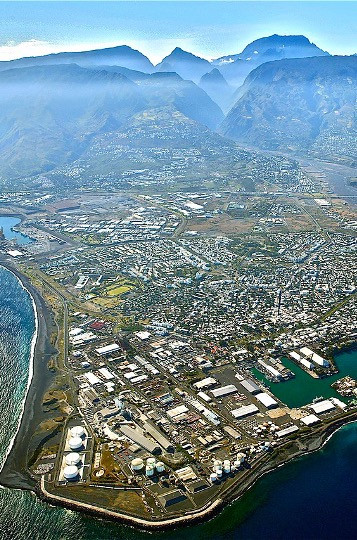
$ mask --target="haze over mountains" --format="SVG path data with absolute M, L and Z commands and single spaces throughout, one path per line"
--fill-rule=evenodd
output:
M 210 61 L 176 48 L 155 67 L 143 54 L 127 46 L 77 53 L 61 53 L 0 63 L 0 177 L 4 179 L 35 175 L 74 161 L 85 155 L 99 137 L 110 145 L 110 138 L 121 137 L 133 130 L 140 141 L 140 125 L 145 133 L 144 140 L 154 139 L 161 128 L 167 135 L 168 144 L 188 144 L 191 138 L 198 144 L 198 133 L 202 134 L 202 146 L 211 129 L 233 140 L 265 149 L 309 153 L 329 159 L 342 159 L 356 165 L 356 81 L 357 57 L 330 56 L 303 36 L 273 36 L 255 40 L 241 52 Z M 172 129 L 169 137 L 167 129 L 169 124 Z M 222 138 L 212 138 L 219 144 Z

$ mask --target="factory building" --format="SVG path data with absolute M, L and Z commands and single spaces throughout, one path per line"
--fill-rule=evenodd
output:
M 258 360 L 258 363 L 268 372 L 276 378 L 280 379 L 282 378 L 282 374 L 276 369 L 272 366 L 268 364 L 262 360 Z
M 301 422 L 307 426 L 311 426 L 321 421 L 320 420 L 316 415 L 312 414 L 306 416 L 301 419 Z
M 237 419 L 241 419 L 247 416 L 249 416 L 258 412 L 259 410 L 257 406 L 253 404 L 248 405 L 240 407 L 231 411 L 231 414 Z
M 286 428 L 276 432 L 277 437 L 280 438 L 287 436 L 299 430 L 298 426 L 294 425 L 293 425 Z
M 143 426 L 143 429 L 153 437 L 156 441 L 162 447 L 168 452 L 174 452 L 174 447 L 172 443 L 150 423 L 146 422 Z
M 314 370 L 315 367 L 314 364 L 305 358 L 304 359 L 301 355 L 294 351 L 290 351 L 292 352 L 289 352 L 289 356 L 299 363 L 305 367 L 310 370 Z
M 316 364 L 322 367 L 326 368 L 330 366 L 330 364 L 328 360 L 322 357 L 307 347 L 301 347 L 300 351 L 305 357 L 311 360 Z
M 120 351 L 120 347 L 118 344 L 114 343 L 97 349 L 96 348 L 96 353 L 102 356 L 104 355 L 104 356 L 118 351 L 119 349 Z
M 278 405 L 277 401 L 273 399 L 270 395 L 265 392 L 261 392 L 255 396 L 257 400 L 263 404 L 266 408 L 270 409 L 275 407 Z
M 211 377 L 208 377 L 204 379 L 193 384 L 193 386 L 198 390 L 202 390 L 203 388 L 207 388 L 214 385 L 217 382 L 215 378 Z
M 172 491 L 159 496 L 158 498 L 163 507 L 167 507 L 178 503 L 187 499 L 186 495 L 180 490 L 174 490 Z
M 241 381 L 240 380 L 240 384 L 250 393 L 254 395 L 255 394 L 261 392 L 261 390 L 259 387 L 253 380 L 249 379 L 246 379 Z
M 235 385 L 230 384 L 223 387 L 218 388 L 210 391 L 215 398 L 219 398 L 224 397 L 233 393 L 235 393 L 238 391 Z
M 331 401 L 327 399 L 316 403 L 311 404 L 310 407 L 317 414 L 322 414 L 330 411 L 334 409 L 336 407 L 335 406 Z
M 153 454 L 157 454 L 161 453 L 161 449 L 159 445 L 153 442 L 139 433 L 139 431 L 130 427 L 127 425 L 120 426 L 120 430 L 124 435 L 143 448 L 149 452 Z

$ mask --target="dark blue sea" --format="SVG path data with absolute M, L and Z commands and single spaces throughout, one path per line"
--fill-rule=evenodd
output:
M 339 430 L 319 452 L 302 458 L 271 473 L 263 478 L 237 502 L 227 508 L 217 517 L 208 523 L 176 531 L 156 534 L 141 533 L 126 527 L 92 518 L 79 513 L 50 506 L 37 500 L 34 495 L 16 490 L 0 489 L 0 540 L 142 540 L 147 537 L 156 540 L 221 540 L 225 539 L 270 540 L 351 540 L 357 538 L 357 519 L 356 515 L 357 497 L 357 424 L 350 424 Z M 0 446 L 0 458 L 3 459 L 17 426 L 26 389 L 31 351 L 31 343 L 35 329 L 35 321 L 31 299 L 13 275 L 0 267 Z M 348 352 L 357 361 L 357 351 Z

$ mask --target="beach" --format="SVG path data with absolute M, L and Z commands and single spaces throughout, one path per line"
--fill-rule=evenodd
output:
M 0 483 L 5 486 L 31 490 L 35 488 L 36 482 L 30 475 L 27 468 L 27 463 L 29 443 L 29 439 L 35 431 L 43 416 L 42 407 L 42 397 L 53 379 L 54 375 L 48 368 L 48 362 L 51 356 L 56 352 L 50 342 L 51 329 L 53 325 L 52 316 L 44 300 L 28 279 L 9 263 L 0 260 L 0 265 L 15 275 L 29 294 L 33 302 L 36 324 L 35 332 L 33 339 L 26 396 L 23 405 L 23 411 L 19 421 L 19 427 L 10 444 L 7 457 L 0 474 Z

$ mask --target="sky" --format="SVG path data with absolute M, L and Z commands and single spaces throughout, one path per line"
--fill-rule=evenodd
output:
M 230 2 L 222 1 L 203 1 L 189 2 L 146 1 L 110 2 L 101 1 L 83 2 L 32 1 L 12 2 L 0 2 L 0 60 L 8 60 L 25 56 L 36 56 L 54 52 L 87 50 L 126 44 L 146 54 L 156 64 L 177 46 L 208 59 L 239 52 L 250 42 L 257 38 L 273 34 L 303 34 L 323 49 L 333 54 L 352 54 L 357 52 L 357 1 L 326 1 L 308 2 L 281 1 L 269 2 L 264 1 Z

